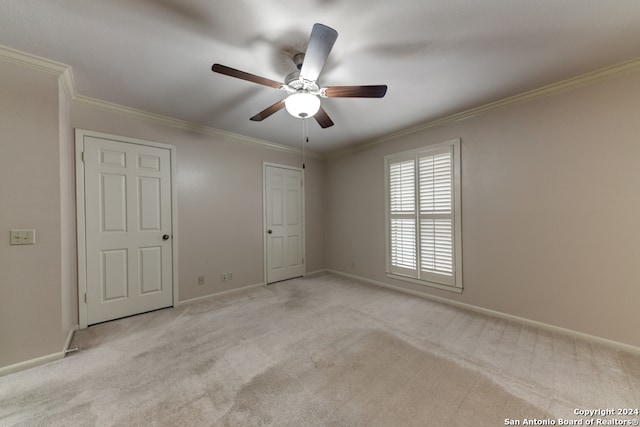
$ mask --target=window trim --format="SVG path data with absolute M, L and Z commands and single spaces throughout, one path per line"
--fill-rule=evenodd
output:
M 387 277 L 421 285 L 461 293 L 463 289 L 462 280 L 462 261 L 461 180 L 460 170 L 461 168 L 460 151 L 461 140 L 459 138 L 425 146 L 415 149 L 387 155 L 384 159 L 385 177 L 385 265 Z M 442 148 L 452 148 L 453 154 L 452 164 L 453 170 L 453 243 L 454 247 L 453 256 L 453 284 L 445 284 L 419 278 L 420 265 L 417 265 L 415 274 L 405 274 L 394 272 L 391 263 L 391 233 L 390 168 L 390 163 L 396 163 L 400 161 L 414 159 L 417 165 L 419 155 L 444 149 Z M 416 206 L 417 215 L 416 220 L 419 216 L 419 210 Z M 418 187 L 417 179 L 415 186 Z

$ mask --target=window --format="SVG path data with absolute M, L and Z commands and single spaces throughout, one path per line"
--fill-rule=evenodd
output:
M 387 274 L 391 277 L 459 292 L 462 292 L 460 194 L 460 139 L 442 143 L 385 157 L 387 214 Z

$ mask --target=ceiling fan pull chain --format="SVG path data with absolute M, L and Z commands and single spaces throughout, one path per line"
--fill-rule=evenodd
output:
M 305 169 L 305 138 L 308 142 L 308 138 L 306 138 L 306 123 L 307 119 L 303 117 L 302 122 L 302 169 Z

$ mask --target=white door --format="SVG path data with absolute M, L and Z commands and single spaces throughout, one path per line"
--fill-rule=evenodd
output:
M 122 142 L 85 135 L 83 147 L 86 257 L 86 294 L 87 324 L 93 324 L 173 305 L 172 260 L 171 155 L 169 149 Z
M 303 193 L 303 177 L 302 170 L 284 167 L 265 165 L 264 169 L 265 191 L 266 263 L 267 284 L 301 276 L 305 274 L 304 255 Z

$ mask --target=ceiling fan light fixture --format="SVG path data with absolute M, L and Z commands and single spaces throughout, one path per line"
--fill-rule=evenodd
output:
M 288 112 L 293 116 L 299 118 L 306 118 L 313 117 L 319 110 L 321 101 L 317 96 L 306 92 L 298 92 L 289 96 L 285 101 L 285 106 Z

